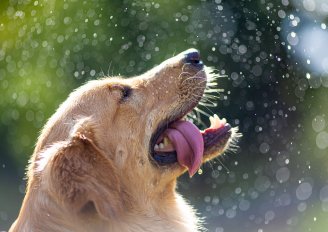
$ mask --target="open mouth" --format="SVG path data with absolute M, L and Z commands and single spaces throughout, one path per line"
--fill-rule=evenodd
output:
M 221 146 L 225 146 L 229 137 L 231 136 L 231 126 L 227 123 L 225 119 L 220 119 L 216 114 L 214 117 L 210 117 L 211 124 L 209 128 L 201 131 L 191 122 L 180 119 L 169 123 L 168 126 L 160 127 L 154 135 L 151 144 L 151 154 L 155 161 L 160 165 L 168 165 L 176 163 L 187 168 L 190 176 L 194 175 L 201 165 L 205 156 L 206 152 L 219 144 Z
M 158 165 L 162 166 L 166 166 L 178 163 L 181 166 L 187 168 L 190 176 L 194 175 L 197 171 L 210 152 L 216 152 L 218 153 L 224 150 L 232 133 L 231 126 L 227 123 L 225 119 L 221 119 L 216 115 L 210 118 L 211 126 L 203 131 L 201 131 L 191 122 L 181 119 L 194 107 L 191 107 L 185 114 L 181 115 L 172 116 L 168 119 L 163 121 L 153 135 L 150 144 L 150 151 L 153 158 Z M 203 65 L 199 58 L 199 52 L 193 52 L 186 57 L 186 62 L 202 69 Z

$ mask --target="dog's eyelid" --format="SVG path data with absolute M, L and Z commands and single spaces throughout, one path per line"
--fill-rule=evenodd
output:
M 129 86 L 117 84 L 115 84 L 110 86 L 110 89 L 117 90 L 121 91 L 121 97 L 120 101 L 122 102 L 127 100 L 131 95 L 132 91 L 132 88 Z
M 122 100 L 126 100 L 129 96 L 130 98 L 130 96 L 132 92 L 132 88 L 128 86 L 123 86 L 122 91 Z

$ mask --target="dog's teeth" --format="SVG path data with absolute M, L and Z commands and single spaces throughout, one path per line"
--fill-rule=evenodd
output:
M 159 149 L 163 149 L 164 148 L 164 144 L 162 143 L 159 144 Z
M 218 116 L 219 115 L 214 114 L 213 116 L 210 116 L 210 121 L 212 129 L 213 128 L 218 128 L 218 127 L 220 124 L 220 120 Z
M 211 126 L 212 128 L 214 124 L 214 118 L 215 117 L 211 116 L 209 118 Z
M 225 118 L 220 119 L 218 116 L 219 115 L 214 114 L 214 115 L 209 117 L 210 123 L 210 125 L 211 123 L 210 128 L 219 128 L 225 125 L 227 121 L 226 120 Z
M 163 144 L 164 142 L 164 146 L 172 145 L 171 144 L 171 142 L 168 137 L 164 137 Z
M 154 147 L 154 150 L 158 150 L 159 149 L 159 145 L 156 144 Z

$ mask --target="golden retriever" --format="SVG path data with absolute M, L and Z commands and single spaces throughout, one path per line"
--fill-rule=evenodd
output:
M 176 179 L 187 170 L 191 177 L 199 168 L 202 163 L 222 153 L 229 145 L 236 132 L 224 119 L 220 120 L 217 116 L 211 117 L 211 126 L 202 132 L 192 123 L 183 119 L 198 104 L 206 88 L 207 78 L 198 50 L 190 49 L 165 61 L 142 75 L 127 79 L 113 77 L 91 81 L 74 91 L 49 120 L 40 135 L 29 166 L 27 191 L 18 217 L 11 227 L 10 232 L 34 232 L 45 231 L 76 232 L 103 231 L 112 232 L 171 231 L 192 232 L 199 231 L 201 225 L 193 210 L 176 191 Z

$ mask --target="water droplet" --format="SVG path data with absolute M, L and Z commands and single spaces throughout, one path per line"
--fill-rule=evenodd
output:
M 307 182 L 305 182 L 301 183 L 297 188 L 296 191 L 296 195 L 297 199 L 301 200 L 304 201 L 302 200 L 307 200 L 312 194 L 312 186 L 311 184 Z
M 325 131 L 323 131 L 319 133 L 316 137 L 316 144 L 319 149 L 326 149 L 328 146 L 328 133 Z
M 306 78 L 309 79 L 311 78 L 311 75 L 308 73 L 306 73 Z
M 288 168 L 287 167 L 283 167 L 279 169 L 278 169 L 276 173 L 276 178 L 279 183 L 281 183 L 285 182 L 289 179 L 290 175 L 290 172 Z
M 265 215 L 265 224 L 267 224 L 275 218 L 275 213 L 271 210 L 270 210 L 266 212 Z
M 226 217 L 230 219 L 234 218 L 236 215 L 236 210 L 232 209 L 228 209 L 226 212 Z
M 312 123 L 312 127 L 314 131 L 319 132 L 325 129 L 326 124 L 325 119 L 323 116 L 319 115 L 317 115 L 314 119 L 313 117 Z
M 270 187 L 271 183 L 268 177 L 264 176 L 259 176 L 255 181 L 254 185 L 257 190 L 261 192 L 264 192 L 265 191 Z
M 304 212 L 306 210 L 307 206 L 308 205 L 304 202 L 301 202 L 297 207 L 298 211 L 300 212 Z
M 259 149 L 262 154 L 267 153 L 270 149 L 269 143 L 268 145 L 266 142 L 264 142 L 260 145 Z
M 247 211 L 250 207 L 250 202 L 247 200 L 242 199 L 239 203 L 239 209 L 243 211 Z
M 285 18 L 286 16 L 286 14 L 284 10 L 279 10 L 278 12 L 278 16 L 281 18 Z
M 303 8 L 304 6 L 305 10 L 310 11 L 310 12 L 315 11 L 316 7 L 316 2 L 313 0 L 303 0 Z
M 320 194 L 320 200 L 323 202 L 328 202 L 328 185 L 324 186 L 322 189 L 321 187 Z
M 296 33 L 294 32 L 292 32 L 287 35 L 287 40 L 290 45 L 294 46 L 298 44 L 299 40 L 299 39 Z

